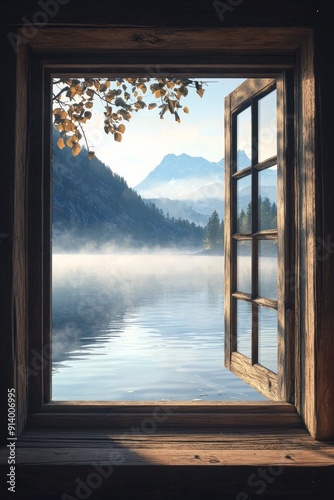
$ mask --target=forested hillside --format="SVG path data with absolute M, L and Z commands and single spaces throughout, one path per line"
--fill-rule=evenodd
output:
M 67 149 L 61 150 L 55 146 L 53 153 L 53 187 L 52 191 L 53 241 L 54 251 L 76 251 L 81 247 L 91 250 L 100 249 L 107 245 L 112 245 L 122 249 L 144 247 L 183 248 L 188 247 L 201 248 L 204 234 L 203 228 L 184 220 L 166 217 L 161 209 L 152 204 L 147 205 L 137 193 L 127 185 L 124 179 L 114 173 L 97 158 L 90 161 L 85 150 L 75 158 Z M 54 141 L 59 136 L 54 132 Z

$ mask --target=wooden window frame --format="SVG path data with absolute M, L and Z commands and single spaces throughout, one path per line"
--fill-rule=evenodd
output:
M 49 163 L 46 127 L 49 123 L 50 114 L 41 97 L 49 92 L 44 73 L 59 68 L 75 70 L 84 67 L 94 75 L 96 71 L 120 73 L 126 68 L 130 71 L 158 71 L 167 74 L 179 70 L 185 75 L 203 74 L 208 76 L 221 75 L 271 76 L 293 68 L 296 74 L 295 95 L 295 139 L 297 146 L 293 184 L 299 188 L 294 192 L 297 208 L 294 222 L 296 263 L 293 272 L 296 283 L 294 319 L 295 356 L 293 361 L 295 374 L 294 386 L 295 404 L 259 403 L 166 404 L 172 413 L 163 425 L 172 428 L 226 427 L 254 428 L 299 427 L 302 419 L 311 436 L 317 439 L 334 439 L 334 425 L 330 416 L 334 413 L 334 402 L 325 395 L 326 381 L 317 376 L 316 371 L 322 360 L 326 359 L 325 346 L 317 341 L 316 302 L 316 232 L 315 195 L 317 175 L 315 145 L 315 87 L 313 31 L 305 28 L 218 28 L 207 30 L 187 30 L 173 29 L 159 33 L 155 29 L 113 28 L 57 28 L 40 29 L 29 42 L 19 47 L 17 62 L 16 168 L 15 187 L 16 207 L 14 253 L 14 288 L 18 294 L 15 340 L 15 374 L 18 402 L 18 434 L 26 428 L 53 429 L 77 427 L 87 429 L 92 427 L 121 428 L 137 424 L 152 415 L 157 406 L 145 402 L 136 404 L 84 403 L 48 404 L 50 355 L 45 342 L 50 326 L 49 318 L 43 312 L 50 307 L 50 273 L 49 232 L 51 217 L 50 204 L 44 202 L 45 187 L 50 185 L 50 169 L 44 167 Z M 325 397 L 327 402 L 326 411 L 322 411 L 321 400 Z
M 225 99 L 226 160 L 225 239 L 225 252 L 228 257 L 225 263 L 225 365 L 234 373 L 272 401 L 294 401 L 294 367 L 293 363 L 294 343 L 294 335 L 290 317 L 294 318 L 294 291 L 287 278 L 289 269 L 294 267 L 293 245 L 288 235 L 295 208 L 294 199 L 288 196 L 288 192 L 293 192 L 294 172 L 294 145 L 293 136 L 294 132 L 293 71 L 286 71 L 274 79 L 266 78 L 253 81 L 246 81 Z M 263 161 L 258 161 L 258 120 L 257 101 L 275 89 L 277 93 L 277 122 L 278 138 L 276 155 Z M 278 207 L 277 230 L 258 230 L 258 173 L 275 165 L 279 165 L 277 180 Z M 258 363 L 258 329 L 257 314 L 261 307 L 273 308 L 278 314 L 278 332 L 277 345 L 278 371 L 275 373 Z M 276 240 L 278 244 L 277 288 L 278 296 L 276 300 L 258 297 L 258 241 Z M 251 163 L 247 168 L 237 169 L 235 165 L 237 150 L 236 138 L 237 130 L 236 119 L 239 113 L 250 106 L 252 115 L 252 154 Z M 240 234 L 235 224 L 237 213 L 237 203 L 236 182 L 246 176 L 251 179 L 252 227 L 249 233 Z M 247 303 L 251 305 L 252 324 L 251 339 L 251 353 L 249 358 L 237 350 L 237 324 L 236 311 L 237 303 Z M 251 293 L 246 294 L 237 289 L 237 244 L 241 241 L 248 241 L 251 246 Z

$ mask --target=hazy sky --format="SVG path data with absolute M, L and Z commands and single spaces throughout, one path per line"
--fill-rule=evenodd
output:
M 244 79 L 225 79 L 213 78 L 206 79 L 205 92 L 202 98 L 197 94 L 195 89 L 191 89 L 187 97 L 181 99 L 181 105 L 189 107 L 189 115 L 180 110 L 181 123 L 176 122 L 173 115 L 167 112 L 162 120 L 159 116 L 159 107 L 152 110 L 145 109 L 133 114 L 131 122 L 124 122 L 126 129 L 121 143 L 115 142 L 112 135 L 106 135 L 103 130 L 103 114 L 95 112 L 87 128 L 89 142 L 98 157 L 115 172 L 124 177 L 131 188 L 143 180 L 161 161 L 166 154 L 171 153 L 178 155 L 184 153 L 194 156 L 201 156 L 211 161 L 220 161 L 224 156 L 224 97 L 241 83 Z M 144 98 L 146 103 L 156 102 L 149 90 Z

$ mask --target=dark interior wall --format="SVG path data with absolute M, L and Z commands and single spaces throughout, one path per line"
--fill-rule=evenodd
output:
M 207 0 L 178 1 L 158 2 L 151 0 L 140 2 L 134 2 L 130 0 L 114 1 L 102 0 L 91 2 L 83 2 L 79 0 L 58 0 L 58 9 L 51 0 L 14 1 L 4 0 L 1 3 L 1 23 L 8 24 L 23 22 L 37 22 L 36 13 L 41 10 L 43 3 L 50 12 L 48 23 L 53 24 L 84 24 L 91 25 L 96 24 L 169 27 L 186 26 L 198 27 L 203 26 L 209 27 L 220 26 L 222 22 L 227 26 L 305 26 L 328 21 L 328 13 L 332 3 L 331 0 L 229 0 L 218 2 Z M 39 22 L 44 22 L 42 17 Z

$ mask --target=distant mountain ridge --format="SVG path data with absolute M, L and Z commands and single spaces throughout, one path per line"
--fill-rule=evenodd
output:
M 178 155 L 172 154 L 167 154 L 156 168 L 140 183 L 134 188 L 145 200 L 153 200 L 157 206 L 177 218 L 187 216 L 188 220 L 204 226 L 215 209 L 221 217 L 224 217 L 225 177 L 225 158 L 217 162 L 211 162 L 202 157 L 195 157 L 185 154 Z M 263 196 L 267 196 L 273 202 L 277 203 L 277 178 L 275 173 L 270 170 L 266 170 L 261 173 L 261 184 Z M 250 178 L 246 177 L 238 181 L 238 198 L 239 208 L 246 209 L 250 198 Z M 251 166 L 251 161 L 243 150 L 239 150 L 237 156 L 239 170 Z
M 223 181 L 224 172 L 222 167 L 201 157 L 193 157 L 186 154 L 182 154 L 178 156 L 174 154 L 168 154 L 163 159 L 159 165 L 140 183 L 134 188 L 143 198 L 156 198 L 163 197 L 181 199 L 187 199 L 189 193 L 200 188 L 205 184 L 210 184 Z
M 184 153 L 177 156 L 174 154 L 167 154 L 156 168 L 148 174 L 148 176 L 134 188 L 143 198 L 167 198 L 181 200 L 196 200 L 211 197 L 221 197 L 224 190 L 225 161 L 223 159 L 218 162 L 211 162 L 202 157 L 193 157 Z M 238 151 L 238 163 L 242 168 L 249 165 L 250 161 L 244 151 Z

